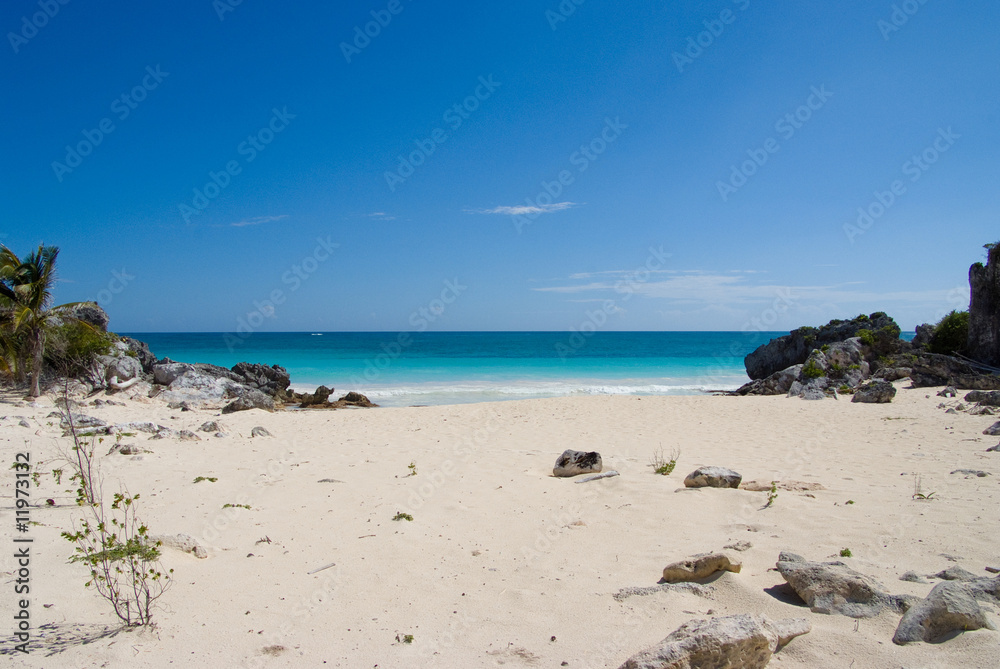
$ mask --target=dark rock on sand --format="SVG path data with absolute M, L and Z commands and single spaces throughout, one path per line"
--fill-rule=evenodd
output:
M 982 363 L 1000 368 L 1000 245 L 988 245 L 987 264 L 976 263 L 971 266 L 969 272 L 970 289 L 969 326 L 967 349 L 970 357 Z
M 852 402 L 859 403 L 890 403 L 896 394 L 896 389 L 892 384 L 886 381 L 873 381 L 858 387 L 855 391 L 852 398 Z
M 691 488 L 711 487 L 714 488 L 738 488 L 742 480 L 742 475 L 728 468 L 712 466 L 698 468 L 684 479 L 684 487 Z
M 557 477 L 570 477 L 582 474 L 600 473 L 603 468 L 601 455 L 597 452 L 584 452 L 567 449 L 557 458 L 552 474 Z

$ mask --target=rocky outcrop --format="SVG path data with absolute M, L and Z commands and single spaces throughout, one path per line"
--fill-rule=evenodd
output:
M 243 384 L 261 391 L 273 397 L 278 397 L 286 392 L 290 384 L 290 376 L 286 369 L 277 365 L 270 366 L 241 362 L 233 366 L 230 371 L 236 375 Z
M 156 357 L 150 350 L 147 343 L 125 336 L 121 336 L 120 341 L 126 346 L 126 354 L 135 357 L 139 362 L 144 373 L 151 374 L 157 361 Z
M 746 357 L 744 361 L 748 376 L 753 380 L 762 379 L 793 365 L 805 363 L 812 350 L 858 336 L 859 331 L 866 330 L 871 333 L 874 345 L 890 346 L 892 341 L 898 342 L 900 330 L 894 320 L 881 311 L 867 316 L 863 315 L 849 321 L 834 320 L 819 328 L 803 327 L 761 346 Z
M 738 488 L 742 480 L 742 475 L 728 468 L 712 466 L 698 468 L 684 479 L 684 487 L 693 488 L 709 487 L 718 488 Z
M 893 642 L 899 645 L 918 641 L 933 642 L 952 632 L 985 629 L 996 630 L 976 600 L 973 590 L 963 582 L 953 581 L 946 581 L 935 586 L 925 599 L 911 607 L 903 616 L 893 637 Z
M 988 252 L 986 266 L 979 262 L 971 266 L 969 272 L 970 289 L 969 326 L 967 349 L 970 357 L 982 363 L 1000 368 L 1000 244 L 987 245 Z
M 856 389 L 852 398 L 852 402 L 857 403 L 890 403 L 895 396 L 897 391 L 892 384 L 886 381 L 872 381 L 861 386 Z
M 570 477 L 582 474 L 589 474 L 600 473 L 603 468 L 602 458 L 598 452 L 584 452 L 567 449 L 557 458 L 553 471 L 553 476 L 560 477 Z
M 82 302 L 66 309 L 63 313 L 74 319 L 81 321 L 90 325 L 101 332 L 107 332 L 108 325 L 110 320 L 108 315 L 96 302 Z
M 698 581 L 705 579 L 720 571 L 726 571 L 734 573 L 740 573 L 742 566 L 741 562 L 731 559 L 728 555 L 721 553 L 715 553 L 706 555 L 694 556 L 686 560 L 673 563 L 663 569 L 662 580 L 667 583 L 674 583 Z
M 972 365 L 955 357 L 929 353 L 918 353 L 912 367 L 911 378 L 914 387 L 952 386 L 959 389 L 974 390 L 1000 390 L 1000 375 L 984 373 Z
M 915 337 L 910 341 L 914 349 L 923 350 L 929 345 L 933 337 L 935 327 L 933 324 L 926 324 L 917 325 L 915 329 Z
M 876 616 L 885 608 L 899 611 L 905 608 L 905 599 L 885 593 L 876 581 L 852 569 L 842 562 L 810 562 L 795 554 L 782 552 L 776 565 L 777 570 L 796 593 L 815 613 L 838 614 L 856 618 L 866 618 Z
M 1000 407 L 1000 391 L 980 391 L 976 390 L 966 394 L 964 398 L 966 402 L 974 402 L 983 405 L 996 407 Z
M 763 615 L 740 614 L 705 620 L 693 620 L 684 624 L 655 646 L 631 657 L 619 669 L 762 669 L 767 666 L 773 654 L 796 637 L 812 631 L 809 621 L 803 618 L 772 621 Z
M 227 414 L 254 409 L 261 409 L 269 411 L 273 411 L 275 407 L 274 399 L 258 390 L 254 389 L 243 388 L 234 401 L 222 408 L 222 414 Z

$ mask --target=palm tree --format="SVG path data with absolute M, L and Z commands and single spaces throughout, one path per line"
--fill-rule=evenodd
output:
M 0 244 L 0 324 L 3 330 L 0 352 L 6 360 L 2 365 L 10 370 L 12 361 L 22 379 L 25 366 L 31 371 L 30 397 L 39 397 L 46 332 L 56 319 L 65 319 L 70 315 L 66 312 L 75 304 L 68 304 L 51 307 L 52 298 L 51 290 L 55 282 L 55 264 L 59 251 L 58 247 L 41 245 L 22 260 L 6 246 Z

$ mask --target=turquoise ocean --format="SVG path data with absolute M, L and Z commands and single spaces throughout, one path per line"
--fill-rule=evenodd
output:
M 283 366 L 290 373 L 293 389 L 310 391 L 323 384 L 339 392 L 358 390 L 382 406 L 434 405 L 546 397 L 593 395 L 690 395 L 718 389 L 734 389 L 748 381 L 742 359 L 756 347 L 787 332 L 754 332 L 518 332 L 330 333 L 254 333 L 241 339 L 222 333 L 123 333 L 148 343 L 154 355 L 184 362 L 201 362 L 230 367 L 240 361 Z

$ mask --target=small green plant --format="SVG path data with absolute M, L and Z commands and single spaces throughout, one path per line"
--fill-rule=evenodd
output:
M 855 501 L 853 500 L 847 500 L 845 504 L 847 505 L 851 505 L 855 504 Z
M 417 471 L 416 467 L 415 462 L 411 461 L 412 462 L 408 465 L 409 473 L 407 476 L 415 476 L 417 475 Z
M 853 394 L 854 392 L 853 388 L 846 384 L 841 384 L 839 388 L 837 389 L 840 394 Z
M 216 477 L 211 477 L 197 476 L 193 481 L 194 484 L 204 481 L 213 482 L 211 483 L 217 482 L 218 478 Z
M 86 587 L 95 587 L 98 593 L 111 604 L 118 618 L 127 626 L 142 626 L 151 624 L 153 604 L 170 587 L 172 570 L 164 572 L 160 564 L 160 543 L 151 541 L 148 528 L 137 518 L 136 503 L 140 496 L 124 491 L 115 494 L 108 512 L 100 505 L 87 506 L 89 517 L 73 532 L 62 532 L 61 537 L 76 545 L 75 554 L 70 559 L 70 563 L 82 563 L 90 569 L 90 579 L 85 583 Z
M 397 512 L 397 514 L 393 517 L 392 521 L 399 521 L 404 520 L 409 521 L 413 521 L 413 516 L 408 513 L 402 512 Z
M 772 481 L 771 486 L 768 492 L 767 501 L 765 508 L 771 507 L 777 499 L 778 495 L 776 481 Z
M 237 504 L 227 503 L 222 506 L 223 509 L 230 508 L 243 508 L 241 509 L 251 510 L 251 506 L 246 504 Z
M 801 371 L 802 375 L 808 379 L 813 379 L 821 377 L 825 375 L 824 371 L 813 359 L 806 362 Z
M 669 461 L 665 456 L 661 447 L 653 456 L 650 464 L 653 468 L 655 473 L 661 475 L 669 475 L 674 471 L 681 452 L 679 449 L 671 449 Z
M 839 554 L 841 558 L 842 557 L 848 558 L 853 557 L 852 552 L 849 548 L 844 548 L 842 549 L 841 549 Z
M 925 494 L 922 490 L 922 478 L 918 475 L 914 474 L 914 492 L 910 499 L 923 500 L 928 501 L 932 499 L 935 492 Z
M 869 346 L 874 346 L 876 342 L 874 334 L 871 330 L 866 328 L 862 328 L 857 331 L 856 336 L 860 338 L 862 344 Z
M 408 644 L 412 644 L 414 640 L 414 635 L 410 634 L 401 635 L 397 634 L 396 637 L 396 641 L 400 643 Z

